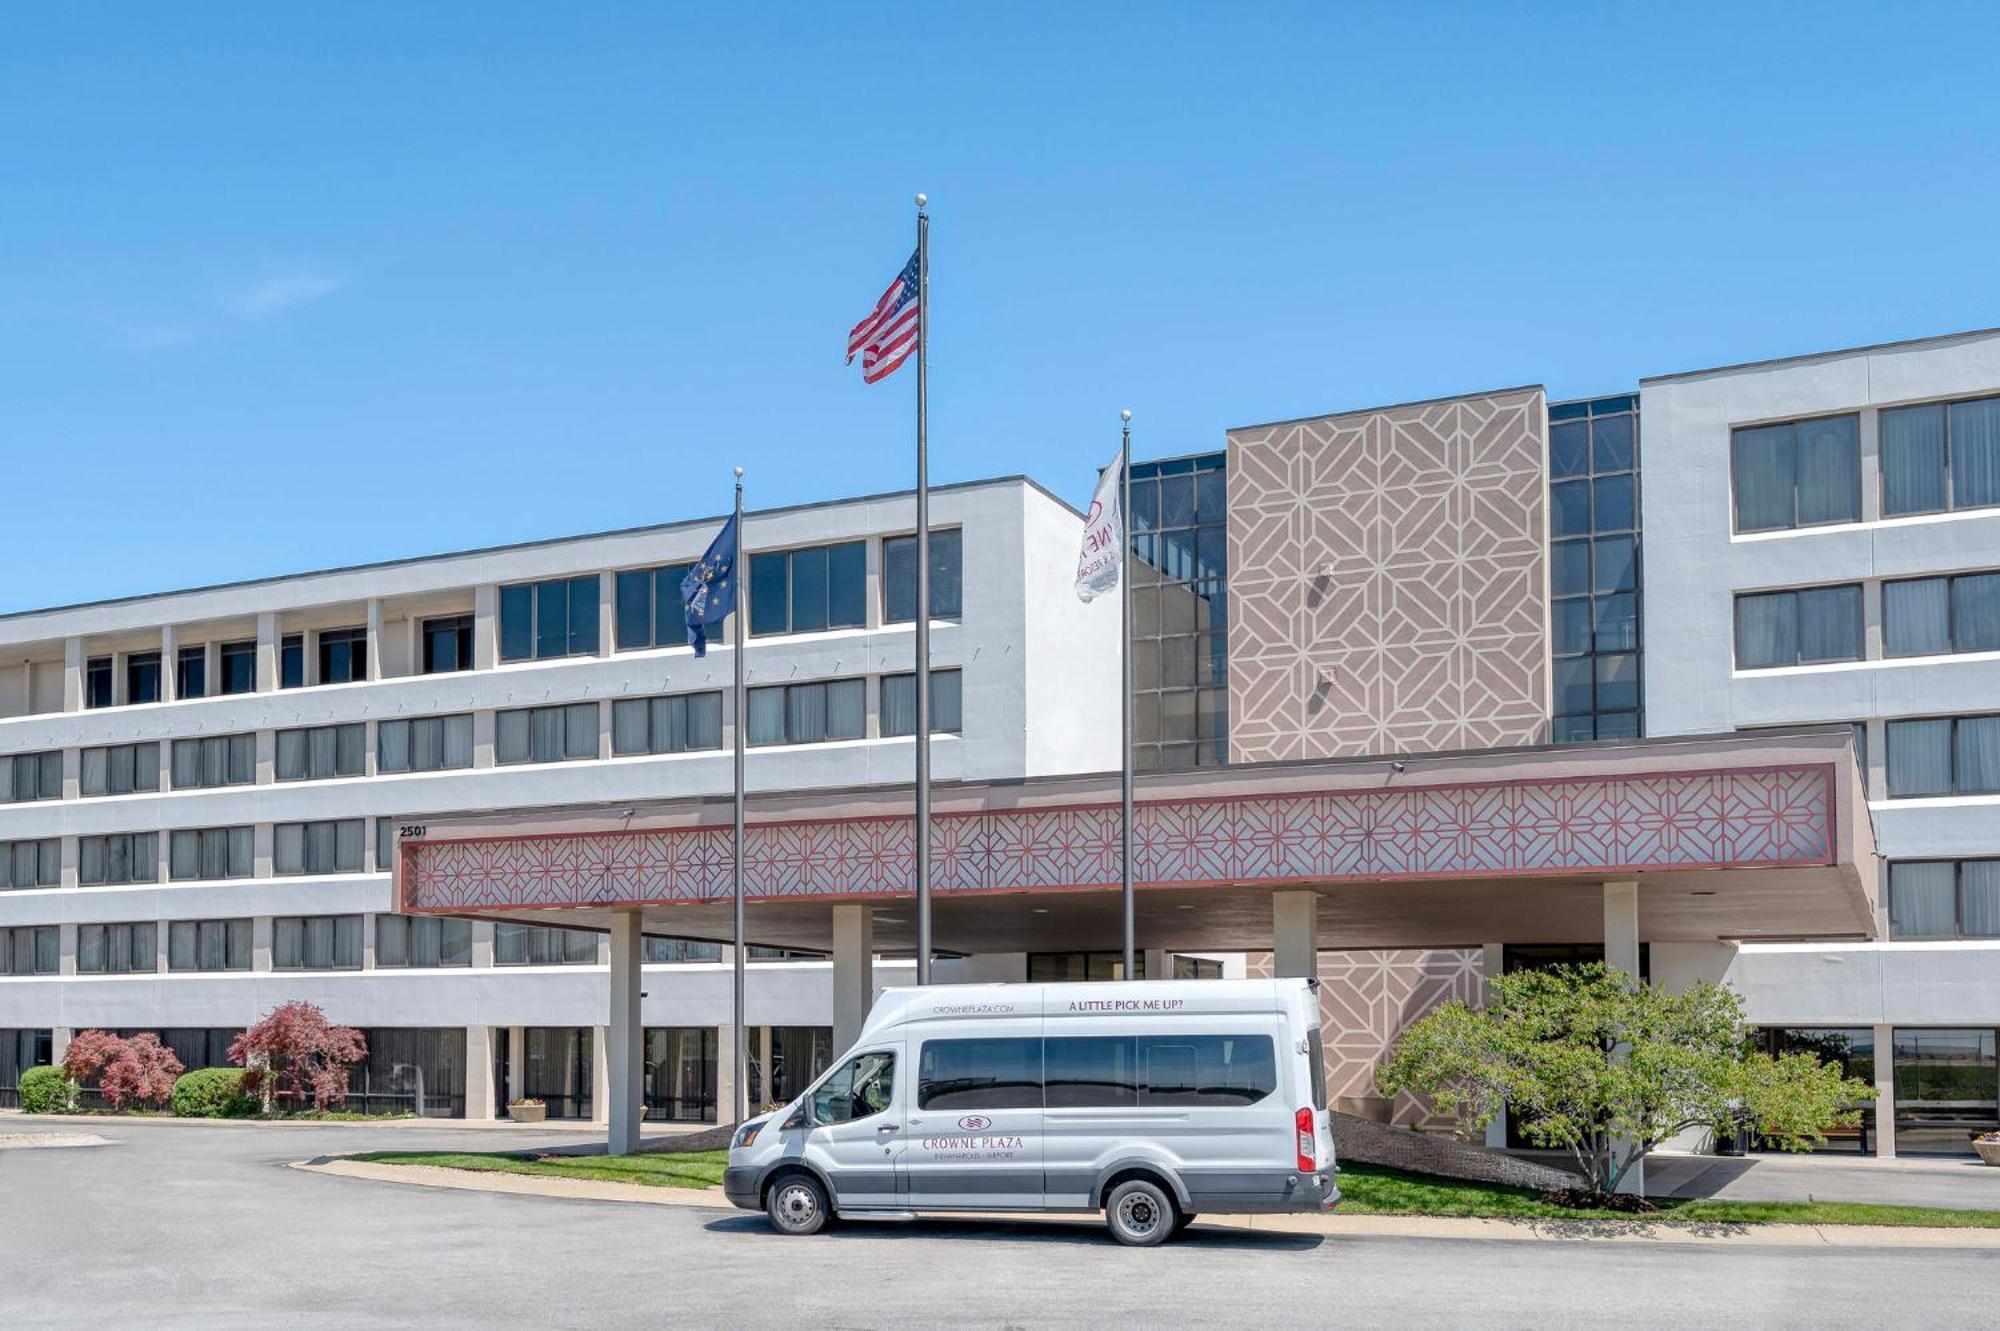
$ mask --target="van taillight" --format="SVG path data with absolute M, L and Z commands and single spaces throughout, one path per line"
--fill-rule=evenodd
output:
M 1302 1175 L 1316 1172 L 1316 1130 L 1314 1110 L 1307 1106 L 1298 1110 L 1296 1115 L 1297 1145 L 1297 1169 Z

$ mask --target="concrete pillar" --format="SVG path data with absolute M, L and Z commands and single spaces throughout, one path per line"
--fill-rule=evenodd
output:
M 278 618 L 275 612 L 260 612 L 256 619 L 255 689 L 259 693 L 277 691 L 279 679 L 279 643 Z
M 716 1122 L 729 1123 L 735 1121 L 735 1090 L 737 1078 L 734 1033 L 732 1026 L 723 1025 L 717 1029 Z
M 59 975 L 68 977 L 77 975 L 78 925 L 74 923 L 60 923 L 58 927 L 59 951 Z
M 524 1093 L 525 1063 L 525 1027 L 515 1026 L 509 1029 L 507 1080 L 507 1100 L 512 1101 L 521 1098 Z
M 616 574 L 610 570 L 600 572 L 598 620 L 598 656 L 607 657 L 615 653 Z
M 160 649 L 161 666 L 160 701 L 171 702 L 178 699 L 178 663 L 177 640 L 175 627 L 170 624 L 162 626 Z
M 474 619 L 473 668 L 479 670 L 491 669 L 497 665 L 499 657 L 498 588 L 492 584 L 483 584 L 474 589 Z
M 376 969 L 377 914 L 370 912 L 362 915 L 362 947 L 361 966 L 364 971 Z
M 493 1028 L 481 1024 L 466 1028 L 465 1117 L 471 1121 L 494 1121 L 495 1115 Z
M 495 766 L 497 730 L 497 713 L 489 708 L 473 712 L 473 765 L 475 769 L 489 769 Z
M 591 1122 L 595 1124 L 608 1124 L 611 1095 L 609 1072 L 609 1046 L 608 1029 L 604 1026 L 591 1026 L 592 1050 Z
M 613 913 L 610 932 L 608 1068 L 600 1083 L 607 1086 L 609 1111 L 608 1154 L 630 1154 L 639 1148 L 643 1115 L 643 1034 L 641 1010 L 642 918 L 638 911 L 620 911 Z
M 1875 1118 L 1876 1134 L 1874 1148 L 1878 1158 L 1893 1159 L 1896 1155 L 1893 1025 L 1876 1025 L 1874 1029 Z
M 364 667 L 368 681 L 377 681 L 383 679 L 382 664 L 382 648 L 383 617 L 380 599 L 371 598 L 365 604 L 365 654 Z
M 305 631 L 302 635 L 302 677 L 304 686 L 309 687 L 320 685 L 318 641 L 321 633 L 317 627 Z
M 64 665 L 63 710 L 68 713 L 83 710 L 85 661 L 83 638 L 72 635 L 64 640 Z
M 275 825 L 268 823 L 253 824 L 253 873 L 257 878 L 266 879 L 273 877 L 275 860 L 274 848 L 275 842 Z
M 1504 944 L 1484 944 L 1482 948 L 1482 970 L 1484 981 L 1482 996 L 1482 1006 L 1491 999 L 1493 983 L 1504 974 Z M 1489 1149 L 1501 1150 L 1507 1146 L 1507 1115 L 1504 1110 L 1486 1125 L 1484 1143 Z
M 471 966 L 475 968 L 490 968 L 494 965 L 495 927 L 491 921 L 476 921 L 472 923 L 471 944 Z
M 857 1041 L 874 999 L 872 967 L 873 956 L 872 911 L 867 904 L 840 904 L 832 907 L 833 974 L 832 1041 L 836 1057 Z
M 1273 927 L 1273 975 L 1283 978 L 1316 978 L 1318 946 L 1317 931 L 1317 894 L 1310 891 L 1286 891 L 1272 893 Z
M 1143 956 L 1141 962 L 1144 977 L 1148 980 L 1169 980 L 1173 978 L 1169 952 L 1164 949 L 1143 949 Z
M 253 949 L 252 972 L 269 972 L 273 970 L 274 917 L 267 915 L 253 916 Z
M 63 1063 L 68 1046 L 73 1036 L 73 1027 L 57 1026 L 51 1030 L 51 1064 L 58 1067 Z
M 1607 968 L 1626 974 L 1636 985 L 1639 975 L 1638 883 L 1631 881 L 1616 881 L 1603 884 L 1605 954 Z M 1623 1193 L 1642 1194 L 1644 1190 L 1643 1162 L 1633 1166 L 1620 1181 L 1617 1191 Z M 1629 1051 L 1621 1046 L 1613 1052 L 1614 1059 L 1622 1059 Z M 1614 1150 L 1621 1152 L 1629 1148 L 1630 1142 L 1614 1142 Z
M 81 797 L 80 780 L 81 756 L 80 749 L 72 747 L 63 749 L 62 774 L 63 799 L 73 800 Z

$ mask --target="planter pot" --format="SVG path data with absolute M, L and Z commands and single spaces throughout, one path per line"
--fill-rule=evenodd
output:
M 508 1106 L 509 1117 L 514 1121 L 524 1123 L 540 1123 L 545 1121 L 547 1111 L 545 1105 L 512 1104 Z
M 2000 1142 L 1984 1142 L 1974 1141 L 1974 1146 L 1980 1158 L 1986 1165 L 2000 1167 Z

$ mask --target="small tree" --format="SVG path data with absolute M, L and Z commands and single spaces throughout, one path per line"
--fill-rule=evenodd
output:
M 1869 1083 L 1844 1078 L 1839 1069 L 1802 1052 L 1775 1058 L 1750 1048 L 1739 995 L 1703 981 L 1679 992 L 1638 983 L 1599 964 L 1512 973 L 1491 982 L 1491 1000 L 1482 1010 L 1454 1001 L 1431 1011 L 1408 1028 L 1376 1079 L 1386 1094 L 1407 1090 L 1426 1095 L 1469 1136 L 1511 1108 L 1523 1134 L 1535 1146 L 1569 1151 L 1590 1190 L 1601 1197 L 1615 1191 L 1632 1166 L 1668 1139 L 1693 1128 L 1732 1133 L 1740 1119 L 1784 1150 L 1804 1150 L 1821 1143 L 1828 1128 L 1858 1120 L 1849 1105 L 1874 1093 Z
M 264 1019 L 235 1038 L 228 1052 L 231 1060 L 247 1069 L 242 1088 L 251 1095 L 275 1087 L 276 1092 L 303 1106 L 309 1093 L 316 1108 L 325 1109 L 343 1104 L 348 1093 L 349 1065 L 366 1059 L 366 1042 L 358 1029 L 330 1024 L 321 1009 L 308 1002 L 290 1002 L 273 1009 Z
M 67 1047 L 63 1064 L 66 1078 L 79 1085 L 95 1079 L 98 1092 L 113 1111 L 123 1109 L 128 1101 L 157 1106 L 166 1103 L 184 1066 L 172 1050 L 161 1044 L 156 1034 L 146 1031 L 127 1039 L 96 1029 L 80 1032 Z

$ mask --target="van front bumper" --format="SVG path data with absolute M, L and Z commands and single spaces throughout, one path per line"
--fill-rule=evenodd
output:
M 733 1205 L 743 1209 L 758 1210 L 762 1209 L 761 1190 L 761 1180 L 762 1170 L 752 1167 L 731 1166 L 725 1169 L 722 1185 L 725 1196 Z

